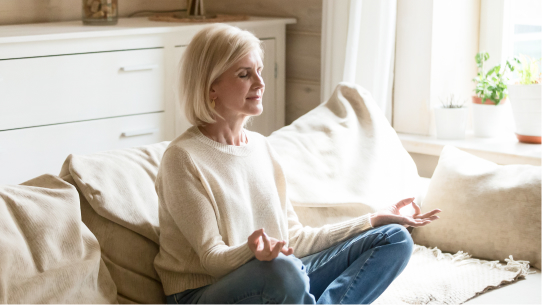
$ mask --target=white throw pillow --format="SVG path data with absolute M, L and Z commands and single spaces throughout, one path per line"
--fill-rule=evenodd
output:
M 78 194 L 75 188 L 58 177 L 50 175 L 43 175 L 16 186 L 0 186 L 0 303 L 116 303 L 116 287 L 100 255 L 100 247 L 95 237 L 81 221 L 81 214 Z
M 424 212 L 437 208 L 441 208 L 440 219 L 425 227 L 413 229 L 413 238 L 416 244 L 432 247 L 437 247 L 445 252 L 464 251 L 478 258 L 502 261 L 512 255 L 515 260 L 529 260 L 532 266 L 541 269 L 541 166 L 525 165 L 499 165 L 472 155 L 451 146 L 445 146 L 431 180 L 422 208 Z
M 280 157 L 287 178 L 289 197 L 299 216 L 302 223 L 306 224 L 323 213 L 333 216 L 333 222 L 375 211 L 406 198 L 415 197 L 419 194 L 419 177 L 415 163 L 402 145 L 401 141 L 368 91 L 354 84 L 342 83 L 337 86 L 330 99 L 296 120 L 292 124 L 272 133 L 268 138 L 271 145 Z M 405 213 L 412 213 L 414 209 L 408 209 Z

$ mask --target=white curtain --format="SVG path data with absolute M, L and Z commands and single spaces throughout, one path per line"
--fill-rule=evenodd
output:
M 338 83 L 344 81 L 356 83 L 369 90 L 389 121 L 392 119 L 392 92 L 394 75 L 395 39 L 397 0 L 323 0 L 322 44 L 321 95 L 322 101 L 327 100 Z

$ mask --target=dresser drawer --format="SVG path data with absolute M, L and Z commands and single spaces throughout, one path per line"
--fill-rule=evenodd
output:
M 105 52 L 0 60 L 0 130 L 7 130 L 11 129 L 110 117 L 164 111 L 164 50 L 161 48 Z
M 101 151 L 145 145 L 165 141 L 164 113 L 149 114 L 128 116 L 124 117 L 63 124 L 7 131 L 0 132 L 0 184 L 18 184 L 35 177 L 47 173 L 58 175 L 64 161 L 69 154 L 87 154 Z

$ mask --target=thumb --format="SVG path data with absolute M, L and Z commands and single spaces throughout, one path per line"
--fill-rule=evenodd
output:
M 255 231 L 248 237 L 248 241 L 249 245 L 257 246 L 256 245 L 256 243 L 259 238 L 263 235 L 263 229 L 260 229 Z
M 396 206 L 399 210 L 400 209 L 408 205 L 412 202 L 413 202 L 414 198 L 414 197 L 410 198 L 407 198 L 400 201 L 396 204 Z

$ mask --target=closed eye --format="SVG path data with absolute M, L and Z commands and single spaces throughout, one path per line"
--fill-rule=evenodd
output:
M 239 69 L 238 68 L 238 72 L 240 70 L 245 70 L 238 75 L 240 78 L 244 78 L 248 77 L 250 73 L 248 71 L 252 70 L 252 68 L 248 67 L 243 67 Z M 261 75 L 263 68 L 264 67 L 258 67 L 257 71 L 258 75 L 262 76 Z

